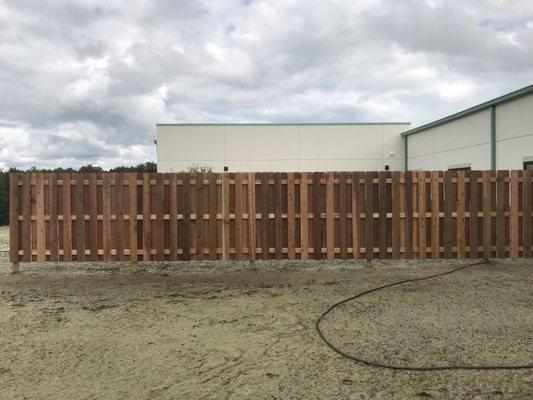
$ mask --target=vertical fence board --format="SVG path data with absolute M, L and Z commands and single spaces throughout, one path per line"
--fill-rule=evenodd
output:
M 268 223 L 269 225 L 269 210 L 268 201 L 269 193 L 268 174 L 263 173 L 260 175 L 261 185 L 261 205 L 260 209 L 261 213 L 261 247 L 262 259 L 269 259 Z
M 385 238 L 386 242 L 385 251 L 385 258 L 392 258 L 392 171 L 386 171 L 386 216 L 385 221 L 386 231 Z
M 444 222 L 444 258 L 452 258 L 453 254 L 453 249 L 452 251 L 453 243 L 453 222 L 452 215 L 455 190 L 452 181 L 452 179 L 455 174 L 453 171 L 445 171 L 444 178 L 445 199 Z
M 496 236 L 497 258 L 505 258 L 506 254 L 505 246 L 506 242 L 505 222 L 506 202 L 506 198 L 508 194 L 506 190 L 505 179 L 508 178 L 508 171 L 498 171 L 496 179 L 497 212 L 496 219 Z
M 523 257 L 523 251 L 524 247 L 523 246 L 524 242 L 523 231 L 523 225 L 525 220 L 523 211 L 524 207 L 523 200 L 523 194 L 524 184 L 523 186 L 524 178 L 524 170 L 518 170 L 518 195 L 517 199 L 518 207 L 518 222 L 517 226 L 518 234 L 518 251 L 517 258 Z
M 401 259 L 401 226 L 400 222 L 401 200 L 401 188 L 400 183 L 401 171 L 393 171 L 391 181 L 392 207 L 392 259 Z
M 374 188 L 373 179 L 376 173 L 372 172 L 366 172 L 365 177 L 365 256 L 367 261 L 371 261 L 374 255 L 373 249 L 374 245 L 373 214 L 373 206 Z
M 364 178 L 364 173 L 358 172 L 354 172 L 352 175 L 352 236 L 353 258 L 356 259 L 361 259 L 361 248 L 364 243 L 362 241 L 362 236 L 364 225 L 361 220 L 361 213 L 364 206 L 360 201 L 361 197 L 364 199 L 364 186 L 361 194 L 361 189 L 360 180 Z
M 248 256 L 251 261 L 256 260 L 256 250 L 257 246 L 256 241 L 256 196 L 255 177 L 255 173 L 248 173 L 247 187 L 248 195 L 247 214 L 248 212 L 248 239 L 247 243 L 248 247 Z
M 287 224 L 288 254 L 288 258 L 292 260 L 295 259 L 295 244 L 296 240 L 295 201 L 296 201 L 295 194 L 295 177 L 294 173 L 288 173 L 287 178 Z
M 158 174 L 151 174 L 151 179 L 155 179 L 155 187 L 152 188 L 154 195 L 152 198 L 152 212 L 155 216 L 155 220 L 152 226 L 152 248 L 155 249 L 155 261 L 164 261 L 164 183 L 162 174 L 156 173 Z
M 195 260 L 204 260 L 204 197 L 205 193 L 204 182 L 203 183 L 204 178 L 203 174 L 197 173 L 195 176 L 195 189 L 196 193 L 195 210 L 195 217 L 196 215 L 195 226 L 196 231 L 195 236 L 196 247 Z
M 309 240 L 308 229 L 309 225 L 308 218 L 309 213 L 308 200 L 308 172 L 302 172 L 300 178 L 300 229 L 301 235 L 300 256 L 303 261 L 308 260 Z
M 130 261 L 134 262 L 138 262 L 138 221 L 137 217 L 138 213 L 137 194 L 137 173 L 128 173 L 129 197 L 128 196 L 129 204 L 129 228 L 130 250 Z
M 20 213 L 19 198 L 19 173 L 9 173 L 9 223 L 10 245 L 10 261 L 15 264 L 19 262 L 19 249 L 21 248 L 19 240 L 19 226 L 20 226 L 18 218 Z
M 275 218 L 274 223 L 275 221 L 275 259 L 282 259 L 283 255 L 282 250 L 283 250 L 282 241 L 283 236 L 282 233 L 282 196 L 281 173 L 274 173 L 274 195 L 275 205 L 274 203 Z
M 427 221 L 426 216 L 426 175 L 424 171 L 419 171 L 417 175 L 418 175 L 417 183 L 418 187 L 418 234 L 419 238 L 418 245 L 418 256 L 421 260 L 426 258 L 427 239 L 426 224 Z
M 58 197 L 57 178 L 57 174 L 51 173 L 49 176 L 49 187 L 50 209 L 50 261 L 55 262 L 59 260 L 59 239 L 58 206 Z
M 150 192 L 151 188 L 150 183 L 150 173 L 143 173 L 143 184 L 142 188 L 143 192 L 142 200 L 143 206 L 143 222 L 142 226 L 143 230 L 143 261 L 150 261 L 151 259 L 152 238 L 151 229 L 151 209 Z
M 116 238 L 115 236 L 116 259 L 118 261 L 124 261 L 124 209 L 123 178 L 124 174 L 117 173 L 115 177 L 115 185 L 114 190 L 115 194 L 114 198 L 115 204 L 115 216 L 116 214 L 115 232 Z M 157 230 L 159 231 L 159 226 Z M 162 229 L 161 232 L 162 235 Z
M 229 212 L 230 203 L 229 190 L 229 174 L 225 172 L 222 176 L 222 216 L 222 259 L 226 261 L 230 260 L 230 235 Z
M 85 242 L 84 199 L 84 188 L 83 177 L 81 173 L 77 173 L 72 175 L 73 179 L 75 179 L 75 192 L 73 208 L 76 216 L 75 229 L 76 257 L 76 261 L 85 261 Z
M 491 182 L 491 171 L 483 171 L 482 176 L 483 181 L 482 184 L 482 198 L 483 220 L 483 258 L 488 259 L 492 258 L 492 229 L 491 225 L 492 221 L 492 217 Z
M 217 249 L 218 251 L 218 187 L 217 180 L 218 174 L 209 174 L 209 193 L 208 197 L 209 215 L 207 242 L 209 249 L 209 259 L 213 261 L 218 258 Z M 221 204 L 220 213 L 222 217 L 222 225 L 224 225 L 224 210 L 225 204 L 222 202 L 226 201 L 224 189 L 224 175 L 221 175 L 222 177 L 220 184 Z M 222 247 L 224 247 L 224 238 L 222 238 Z M 223 233 L 224 229 L 223 226 L 221 233 Z M 201 201 L 201 198 L 197 201 Z
M 413 213 L 414 209 L 413 204 L 413 171 L 405 171 L 405 182 L 404 186 L 405 204 L 406 208 L 405 213 L 406 214 L 405 221 L 405 245 L 406 249 L 405 254 L 405 258 L 410 259 L 414 258 L 413 227 Z
M 438 259 L 440 256 L 440 237 L 439 233 L 440 221 L 440 189 L 439 180 L 440 176 L 438 171 L 432 171 L 431 174 L 431 257 L 434 259 Z
M 178 258 L 178 211 L 177 188 L 177 177 L 176 173 L 168 173 L 169 187 L 169 235 L 170 257 L 170 261 L 176 261 Z
M 243 242 L 243 236 L 244 232 L 243 225 L 243 198 L 244 200 L 243 191 L 243 173 L 236 173 L 235 176 L 235 238 L 235 259 L 243 259 L 243 251 L 244 247 Z
M 103 218 L 103 260 L 107 262 L 111 260 L 111 198 L 110 175 L 108 174 L 103 174 L 102 191 L 102 196 Z
M 63 212 L 63 260 L 69 262 L 67 261 L 72 261 L 72 231 L 71 208 L 71 178 L 69 173 L 60 174 L 62 178 Z
M 478 250 L 479 245 L 478 234 L 478 216 L 479 206 L 478 202 L 479 194 L 479 188 L 478 179 L 482 174 L 478 171 L 472 171 L 470 174 L 470 205 L 469 209 L 470 213 L 469 219 L 470 233 L 470 258 L 477 259 L 479 255 Z
M 532 209 L 533 193 L 532 189 L 533 177 L 533 171 L 529 171 L 525 170 L 523 173 L 523 243 L 523 258 L 531 258 L 532 254 L 532 234 L 533 224 Z
M 326 254 L 328 260 L 333 260 L 335 255 L 334 250 L 334 236 L 335 232 L 334 227 L 334 176 L 333 172 L 328 172 L 326 175 Z
M 37 245 L 36 222 L 36 217 L 35 219 L 36 211 L 36 188 L 35 184 L 36 180 L 36 173 L 30 173 L 30 183 L 29 187 L 30 193 L 29 192 L 30 204 L 30 236 L 31 240 L 30 249 L 30 255 L 31 261 L 36 261 L 35 252 Z
M 98 240 L 98 207 L 97 184 L 97 177 L 95 173 L 91 173 L 87 175 L 89 183 L 89 202 L 88 206 L 89 222 L 89 239 L 90 261 L 98 261 L 98 251 L 99 247 Z
M 466 245 L 465 240 L 466 233 L 465 216 L 466 205 L 465 180 L 466 178 L 465 171 L 458 171 L 457 174 L 457 229 L 457 259 L 465 259 L 465 249 Z
M 190 255 L 190 260 L 196 260 L 197 258 L 196 252 L 198 239 L 196 229 L 196 217 L 198 213 L 198 209 L 199 205 L 197 189 L 196 182 L 196 174 L 189 173 L 191 174 L 187 174 L 188 178 L 189 197 L 190 199 L 188 206 L 189 210 L 189 226 L 190 226 L 188 239 L 189 243 Z
M 387 191 L 387 183 L 388 171 L 379 171 L 378 176 L 378 202 L 379 222 L 378 226 L 379 248 L 379 259 L 387 259 Z
M 45 251 L 45 224 L 44 201 L 44 173 L 37 173 L 36 176 L 36 235 L 37 249 L 37 262 L 43 262 L 46 260 Z
M 514 259 L 518 258 L 519 254 L 519 195 L 519 191 L 518 172 L 520 172 L 516 170 L 511 171 L 510 196 L 510 215 L 509 220 L 510 242 L 510 257 Z
M 209 249 L 209 259 L 213 261 L 217 259 L 217 235 L 218 231 L 217 226 L 218 211 L 217 192 L 217 177 L 223 177 L 218 174 L 209 174 L 209 182 L 208 205 L 209 216 L 208 233 L 207 238 L 204 237 L 204 243 L 207 242 Z M 207 215 L 207 209 L 206 212 Z
M 322 245 L 322 227 L 321 212 L 322 214 L 321 205 L 321 200 L 320 198 L 322 194 L 321 183 L 321 173 L 313 173 L 313 237 L 314 235 L 313 246 L 314 250 L 313 257 L 315 259 L 321 259 Z
M 276 256 L 275 251 L 276 242 L 275 241 L 275 205 L 276 199 L 275 194 L 274 173 L 267 173 L 268 188 L 267 193 L 268 194 L 266 207 L 267 209 L 267 226 L 268 259 L 275 259 Z
M 109 193 L 110 197 L 110 216 L 111 220 L 110 225 L 110 245 L 111 257 L 110 261 L 116 261 L 116 251 L 115 253 L 117 239 L 116 230 L 117 223 L 116 218 L 117 196 L 116 191 L 116 173 L 109 173 L 109 177 L 110 189 Z
M 190 180 L 191 174 L 185 173 L 180 175 L 182 180 L 183 190 L 183 226 L 184 230 L 183 235 L 183 260 L 188 261 L 192 259 L 192 251 L 193 247 L 191 243 L 191 238 L 193 234 L 194 228 L 194 224 L 191 218 L 191 193 Z
M 347 173 L 342 171 L 339 175 L 339 236 L 340 258 L 346 261 L 347 257 L 348 240 L 347 217 Z

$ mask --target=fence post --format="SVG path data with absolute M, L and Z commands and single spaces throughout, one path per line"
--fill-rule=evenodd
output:
M 364 178 L 364 173 L 360 172 L 354 172 L 352 175 L 352 246 L 352 253 L 353 259 L 357 259 L 361 258 L 361 248 L 364 244 L 362 240 L 362 226 L 364 227 L 360 217 L 361 215 L 361 210 L 364 206 L 364 190 L 361 197 L 360 183 L 360 179 Z M 362 197 L 363 201 L 360 200 Z
M 374 185 L 373 180 L 376 175 L 377 177 L 377 172 L 369 171 L 365 173 L 365 257 L 367 262 L 372 262 L 374 255 L 374 230 L 373 226 L 374 200 Z
M 511 170 L 510 191 L 509 231 L 510 247 L 510 258 L 515 259 L 519 258 L 519 181 L 519 170 Z
M 255 173 L 249 173 L 248 176 L 247 188 L 248 192 L 248 255 L 250 262 L 250 266 L 253 268 L 256 257 L 256 212 L 255 207 L 256 203 L 255 190 Z
M 235 255 L 234 257 L 236 260 L 243 259 L 243 192 L 243 173 L 236 173 L 234 176 L 234 196 L 235 234 Z
M 308 218 L 309 214 L 308 207 L 308 172 L 302 172 L 300 176 L 300 239 L 300 259 L 304 261 L 308 259 L 309 244 L 308 231 Z
M 288 173 L 287 178 L 287 226 L 288 248 L 288 259 L 295 259 L 295 236 L 296 232 L 295 227 L 295 173 Z
M 10 257 L 12 264 L 12 272 L 16 273 L 20 272 L 19 265 L 19 219 L 18 221 L 19 213 L 19 204 L 18 191 L 19 173 L 11 173 L 9 176 L 9 200 L 10 198 L 9 207 L 9 216 L 10 246 Z
M 492 258 L 492 221 L 491 184 L 491 171 L 483 171 L 482 176 L 483 180 L 482 185 L 482 198 L 483 220 L 483 258 L 486 260 Z
M 432 171 L 431 174 L 430 195 L 431 197 L 431 257 L 434 259 L 440 259 L 440 234 L 439 230 L 440 224 L 440 177 L 441 177 L 439 171 Z
M 334 241 L 334 232 L 335 234 L 334 225 L 334 173 L 329 171 L 326 175 L 326 254 L 328 260 L 333 260 L 335 256 Z
M 137 213 L 138 209 L 137 200 L 137 173 L 128 173 L 128 195 L 129 203 L 128 207 L 129 219 L 130 259 L 132 272 L 137 272 L 138 256 L 138 242 L 137 238 L 138 230 Z
M 222 257 L 224 261 L 228 261 L 230 258 L 230 236 L 229 213 L 229 173 L 223 173 L 222 176 Z
M 532 254 L 532 230 L 533 226 L 532 211 L 532 183 L 533 171 L 524 171 L 523 174 L 523 258 L 530 258 Z

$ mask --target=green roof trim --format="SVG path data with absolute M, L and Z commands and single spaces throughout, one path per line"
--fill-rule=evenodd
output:
M 432 122 L 404 132 L 401 135 L 405 137 L 430 129 L 475 113 L 481 111 L 488 109 L 492 107 L 518 98 L 533 93 L 533 85 L 530 85 L 523 88 L 485 102 L 478 105 L 459 112 Z
M 340 122 L 328 123 L 310 123 L 308 122 L 296 123 L 291 123 L 157 123 L 156 126 L 225 126 L 223 125 L 230 126 L 312 126 L 316 125 L 320 126 L 337 125 L 404 125 L 410 125 L 410 122 L 358 122 L 356 123 L 352 122 L 344 123 Z

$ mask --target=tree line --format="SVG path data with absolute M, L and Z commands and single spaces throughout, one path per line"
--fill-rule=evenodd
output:
M 114 172 L 138 172 L 142 173 L 147 172 L 157 172 L 157 164 L 153 162 L 146 162 L 135 166 L 121 166 L 106 170 L 98 166 L 91 165 L 91 164 L 83 166 L 78 169 L 70 168 L 63 168 L 45 169 L 33 167 L 25 170 L 13 168 L 6 170 L 0 169 L 0 226 L 8 225 L 9 221 L 9 172 L 41 172 L 64 173 L 69 173 Z

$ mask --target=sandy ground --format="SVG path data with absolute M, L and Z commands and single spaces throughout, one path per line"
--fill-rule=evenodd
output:
M 314 329 L 314 321 L 330 304 L 359 291 L 388 282 L 446 270 L 454 265 L 350 268 L 325 264 L 308 268 L 248 271 L 229 268 L 217 273 L 210 267 L 160 266 L 131 274 L 125 266 L 93 264 L 22 265 L 23 274 L 12 276 L 6 253 L 0 253 L 0 399 L 7 399 L 307 399 L 452 398 L 469 399 L 531 398 L 533 394 L 533 371 L 402 372 L 367 367 L 342 358 L 322 344 Z M 532 264 L 523 263 L 478 266 L 441 278 L 392 288 L 370 295 L 358 303 L 347 303 L 327 318 L 323 328 L 335 342 L 350 351 L 380 361 L 423 365 L 449 363 L 533 363 Z M 5 228 L 0 228 L 2 251 L 7 249 Z

